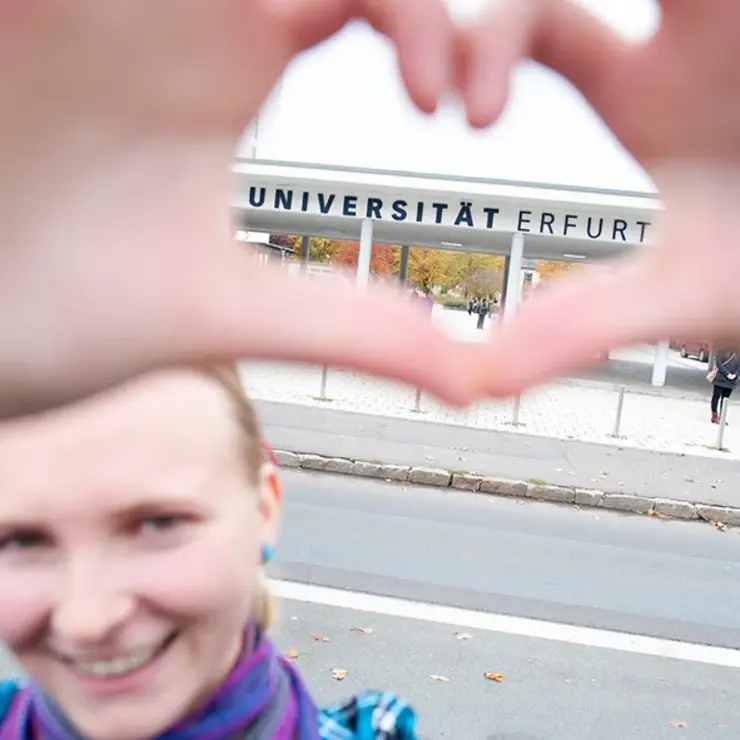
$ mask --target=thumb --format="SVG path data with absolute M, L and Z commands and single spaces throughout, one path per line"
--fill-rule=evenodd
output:
M 190 361 L 194 356 L 212 362 L 222 362 L 236 358 L 263 359 L 324 364 L 372 374 L 417 386 L 451 404 L 462 405 L 472 401 L 475 393 L 470 368 L 470 348 L 457 344 L 433 327 L 427 313 L 412 305 L 396 291 L 377 287 L 362 290 L 338 280 L 320 284 L 301 278 L 288 276 L 274 268 L 256 268 L 248 250 L 236 249 L 219 263 L 208 288 L 200 294 L 199 303 L 192 312 L 192 323 L 183 328 L 183 335 L 190 343 L 184 347 Z
M 667 329 L 661 309 L 661 299 L 651 287 L 653 272 L 650 261 L 642 258 L 609 267 L 600 267 L 560 279 L 540 288 L 532 299 L 522 304 L 514 318 L 493 331 L 490 343 L 478 348 L 478 376 L 472 383 L 486 395 L 505 396 L 519 393 L 530 387 L 573 370 L 595 364 L 599 354 L 626 345 L 663 338 Z

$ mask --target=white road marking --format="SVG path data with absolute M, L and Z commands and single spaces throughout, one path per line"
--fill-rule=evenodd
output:
M 488 631 L 645 655 L 740 669 L 740 650 L 698 644 L 533 619 L 510 616 L 374 595 L 365 593 L 317 586 L 289 581 L 270 580 L 271 591 L 279 598 L 371 613 L 437 623 L 462 628 Z

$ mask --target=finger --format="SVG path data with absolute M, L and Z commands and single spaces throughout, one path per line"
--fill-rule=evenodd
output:
M 314 282 L 286 276 L 275 270 L 254 270 L 248 255 L 232 254 L 220 264 L 191 308 L 187 321 L 181 328 L 183 361 L 191 361 L 195 357 L 216 363 L 241 358 L 304 362 L 329 365 L 379 375 L 388 379 L 415 385 L 451 404 L 462 405 L 473 401 L 469 358 L 471 349 L 451 341 L 431 325 L 428 315 L 411 305 L 395 291 L 372 289 L 362 291 L 337 281 Z
M 427 112 L 435 111 L 441 98 L 448 90 L 452 82 L 452 71 L 454 67 L 454 27 L 442 0 L 360 0 L 361 12 L 376 29 L 385 34 L 393 41 L 398 51 L 399 66 L 402 77 L 412 99 L 419 108 Z
M 418 107 L 427 112 L 435 111 L 441 96 L 446 92 L 450 82 L 449 72 L 452 68 L 454 28 L 442 0 L 264 0 L 273 4 L 273 12 L 279 14 L 280 25 L 291 40 L 289 47 L 290 56 L 318 43 L 337 32 L 352 18 L 363 18 L 380 32 L 388 36 L 397 49 L 400 71 L 411 98 Z
M 464 94 L 470 124 L 477 126 L 489 125 L 499 117 L 506 103 L 510 78 L 515 65 L 522 59 L 531 58 L 558 72 L 572 82 L 603 117 L 608 118 L 612 107 L 617 103 L 611 85 L 633 47 L 610 28 L 574 2 L 567 0 L 501 0 L 465 32 L 467 49 L 465 69 Z
M 664 338 L 667 327 L 661 298 L 652 287 L 652 268 L 646 260 L 641 259 L 616 267 L 599 269 L 563 279 L 542 289 L 535 297 L 523 304 L 514 319 L 493 330 L 490 343 L 480 348 L 476 365 L 480 370 L 473 386 L 485 389 L 485 395 L 506 396 L 519 393 L 532 386 L 595 363 L 599 354 L 625 345 Z

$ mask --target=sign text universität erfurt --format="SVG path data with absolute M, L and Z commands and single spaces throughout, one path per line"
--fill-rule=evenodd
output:
M 642 243 L 646 241 L 651 221 L 602 216 L 592 213 L 575 213 L 564 211 L 528 210 L 477 203 L 466 199 L 458 203 L 439 200 L 420 201 L 416 199 L 386 198 L 324 192 L 301 191 L 288 188 L 273 188 L 250 186 L 248 196 L 249 209 L 268 210 L 376 220 L 490 230 L 505 230 L 544 235 L 587 239 L 598 241 Z

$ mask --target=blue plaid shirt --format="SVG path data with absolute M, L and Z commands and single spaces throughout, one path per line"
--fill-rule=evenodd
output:
M 417 740 L 415 732 L 416 717 L 412 709 L 395 695 L 387 692 L 366 692 L 345 702 L 328 707 L 319 711 L 319 735 L 322 740 Z M 10 706 L 19 685 L 14 681 L 0 682 L 0 724 Z
M 386 692 L 366 692 L 345 702 L 331 706 L 320 711 L 319 718 L 319 732 L 321 740 L 416 740 L 415 726 L 416 718 L 412 708 L 394 694 Z

